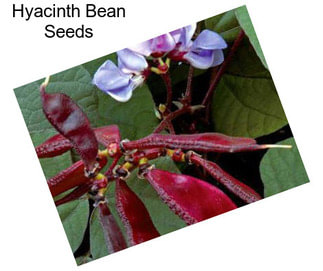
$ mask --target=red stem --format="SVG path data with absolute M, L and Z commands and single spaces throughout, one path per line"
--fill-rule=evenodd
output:
M 158 126 L 157 126 L 153 132 L 154 133 L 158 133 L 160 132 L 170 124 L 172 120 L 179 116 L 183 114 L 191 111 L 191 107 L 188 106 L 184 107 L 186 106 L 182 107 L 182 108 L 168 114 L 163 121 L 162 120 Z
M 192 89 L 191 91 L 192 83 L 193 75 L 194 71 L 194 67 L 190 65 L 188 75 L 187 81 L 187 85 L 184 99 L 183 100 L 189 105 L 191 104 L 192 96 Z
M 181 115 L 186 113 L 191 112 L 191 105 L 190 107 L 192 97 L 191 96 L 191 90 L 193 75 L 194 70 L 193 66 L 190 66 L 188 74 L 186 91 L 185 94 L 184 98 L 182 99 L 183 105 L 183 107 L 175 111 L 168 114 L 160 123 L 155 129 L 153 133 L 158 133 L 160 132 L 167 127 L 168 127 L 169 131 L 171 134 L 175 134 L 175 132 L 172 124 L 172 120 Z M 170 105 L 169 108 L 166 104 L 168 110 L 170 110 Z M 163 76 L 164 80 L 166 79 Z M 169 98 L 169 94 L 167 97 Z M 170 99 L 170 103 L 172 102 Z
M 112 177 L 114 167 L 116 166 L 122 155 L 120 154 L 115 157 L 107 171 L 106 171 L 104 175 L 107 176 L 107 177 L 109 181 L 109 176 L 111 179 L 111 175 Z
M 245 35 L 244 31 L 242 30 L 241 30 L 233 44 L 228 54 L 215 76 L 212 80 L 210 84 L 209 88 L 203 100 L 202 105 L 206 106 L 210 103 L 210 99 L 212 98 L 214 90 L 218 84 L 228 65 L 231 61 L 233 56 L 237 50 L 243 39 Z
M 173 125 L 170 121 L 167 126 L 168 129 L 170 134 L 175 134 L 175 130 Z
M 167 94 L 166 107 L 168 111 L 170 111 L 172 102 L 172 88 L 171 79 L 169 73 L 169 72 L 166 73 L 161 75 L 161 77 L 162 77 L 164 81 L 166 86 Z

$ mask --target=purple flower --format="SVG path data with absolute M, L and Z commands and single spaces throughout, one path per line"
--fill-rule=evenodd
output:
M 118 58 L 118 67 L 125 73 L 137 75 L 141 74 L 147 67 L 148 69 L 148 64 L 144 56 L 143 56 L 128 49 L 124 49 L 117 52 Z
M 140 54 L 146 56 L 160 57 L 169 52 L 175 49 L 176 45 L 180 42 L 186 45 L 191 38 L 194 33 L 196 25 L 192 26 L 187 26 L 159 36 L 141 43 L 140 43 L 135 46 L 129 48 L 130 50 Z
M 101 90 L 109 95 L 116 100 L 120 102 L 126 102 L 131 98 L 133 90 L 139 85 L 143 82 L 143 77 L 140 75 L 134 75 L 129 73 L 125 73 L 120 69 L 119 69 L 112 61 L 108 60 L 102 64 L 95 74 L 92 82 Z
M 146 60 L 143 56 L 136 53 L 128 49 L 124 49 L 117 52 L 118 58 L 118 68 L 112 61 L 108 60 L 102 64 L 95 74 L 93 79 L 93 83 L 100 89 L 118 101 L 122 102 L 126 102 L 131 98 L 133 90 L 142 83 L 145 79 L 144 71 L 148 68 L 148 64 Z
M 118 58 L 118 67 L 110 60 L 106 61 L 96 72 L 93 79 L 93 83 L 100 89 L 118 101 L 125 102 L 131 98 L 133 90 L 143 82 L 151 71 L 162 74 L 168 71 L 169 66 L 168 59 L 165 63 L 160 57 L 166 54 L 168 58 L 177 61 L 187 61 L 193 66 L 200 69 L 205 69 L 216 66 L 222 63 L 224 59 L 222 50 L 228 46 L 223 38 L 218 34 L 209 30 L 203 30 L 194 41 L 191 41 L 197 25 L 189 25 L 184 27 L 146 41 L 139 44 L 133 47 L 124 49 L 117 52 Z M 149 67 L 145 57 L 147 56 L 158 57 L 159 63 L 157 67 Z
M 136 45 L 136 46 L 129 48 L 133 51 L 143 55 L 146 56 L 155 55 L 153 56 L 159 57 L 168 52 L 174 49 L 176 45 L 176 43 L 173 37 L 168 33 L 161 35 L 152 39 L 146 41 Z
M 191 46 L 192 42 L 191 40 L 195 32 L 196 28 L 196 24 L 192 25 L 189 25 L 187 26 L 171 32 L 171 34 L 174 38 L 176 42 L 177 46 L 176 50 L 183 51 L 184 51 Z
M 186 54 L 183 55 L 183 58 L 189 62 L 193 66 L 200 69 L 205 69 L 219 65 L 223 62 L 224 58 L 222 49 L 226 49 L 227 45 L 223 38 L 215 32 L 208 30 L 203 30 L 194 41 L 193 41 Z

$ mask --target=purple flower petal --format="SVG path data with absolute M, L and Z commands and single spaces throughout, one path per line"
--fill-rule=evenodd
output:
M 192 45 L 192 50 L 197 49 L 205 49 L 209 50 L 220 49 L 224 49 L 228 46 L 227 45 L 223 38 L 218 34 L 217 33 L 206 29 L 201 32 L 195 40 Z
M 127 48 L 139 54 L 146 56 L 150 56 L 152 52 L 151 47 L 152 40 L 148 40 L 134 46 Z
M 196 29 L 196 24 L 192 24 L 194 25 L 189 25 L 173 31 L 171 32 L 170 33 L 174 39 L 176 43 L 180 43 L 179 42 L 184 46 L 187 47 Z
M 117 52 L 118 58 L 118 65 L 121 70 L 125 73 L 131 73 L 138 74 L 144 70 L 148 67 L 148 64 L 146 60 L 143 56 L 136 53 L 128 49 L 124 49 L 122 50 Z
M 202 50 L 198 52 L 196 51 L 190 51 L 186 54 L 184 55 L 184 59 L 186 59 L 193 67 L 201 69 L 207 69 L 212 66 L 213 60 L 213 51 L 211 50 Z
M 189 48 L 191 46 L 192 42 L 191 40 L 193 36 L 196 29 L 196 24 L 192 25 L 190 25 L 183 28 L 182 28 L 180 37 L 178 42 L 182 43 L 181 44 L 180 48 L 185 49 Z
M 133 81 L 129 81 L 129 84 L 126 86 L 116 89 L 112 89 L 108 91 L 105 92 L 111 96 L 111 97 L 120 102 L 126 102 L 132 97 L 132 93 L 136 86 L 131 82 Z
M 159 53 L 168 52 L 174 49 L 176 45 L 176 43 L 174 39 L 171 34 L 167 33 L 165 34 L 164 34 L 152 39 L 151 42 L 151 49 L 153 53 Z
M 213 53 L 213 61 L 211 67 L 214 67 L 220 65 L 224 60 L 224 55 L 222 50 L 220 49 L 218 50 L 214 50 Z
M 182 28 L 178 28 L 180 29 L 177 29 L 173 31 L 170 32 L 170 34 L 173 38 L 176 44 L 177 43 L 178 43 L 182 32 Z
M 96 85 L 99 89 L 113 97 L 115 99 L 121 102 L 124 102 L 130 99 L 133 90 L 136 86 L 131 79 L 131 75 L 123 73 L 112 61 L 108 60 L 104 62 L 96 72 L 93 79 L 92 83 Z

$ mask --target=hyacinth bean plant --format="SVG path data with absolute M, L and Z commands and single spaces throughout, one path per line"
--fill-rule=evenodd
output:
M 166 233 L 224 213 L 307 181 L 295 144 L 289 139 L 277 144 L 281 140 L 291 136 L 287 123 L 260 48 L 245 8 L 241 7 L 199 23 L 180 28 L 117 52 L 115 57 L 105 57 L 62 73 L 59 82 L 55 76 L 25 87 L 41 90 L 32 93 L 38 102 L 37 109 L 42 109 L 43 115 L 33 120 L 31 116 L 27 124 L 46 175 L 49 188 L 57 207 L 73 251 L 80 264 L 149 240 Z M 268 164 L 273 165 L 277 153 L 302 169 L 291 182 L 285 178 L 286 184 L 280 185 L 280 168 L 273 180 Z M 230 119 L 237 106 L 236 101 L 240 106 L 233 125 Z M 19 103 L 25 99 L 19 89 L 16 93 Z M 35 132 L 30 131 L 38 125 L 44 126 Z M 27 107 L 23 112 L 25 119 L 29 111 Z M 39 130 L 46 131 L 40 136 Z M 247 118 L 244 110 L 249 110 Z

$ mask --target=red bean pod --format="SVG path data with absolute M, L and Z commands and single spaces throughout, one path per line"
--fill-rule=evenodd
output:
M 218 188 L 201 180 L 187 175 L 171 173 L 166 171 L 155 169 L 147 170 L 144 176 L 157 192 L 163 201 L 168 205 L 170 209 L 183 219 L 188 225 L 201 221 L 226 212 L 235 209 L 236 205 L 232 202 L 230 198 L 226 195 Z
M 58 134 L 51 137 L 41 144 L 39 145 L 35 148 L 38 158 L 45 158 L 54 157 L 64 153 L 72 148 L 72 145 L 69 140 L 60 134 Z
M 90 126 L 88 118 L 77 104 L 73 102 L 71 98 L 64 94 L 60 93 L 49 94 L 45 92 L 45 86 L 41 84 L 40 90 L 43 109 L 44 113 L 48 120 L 54 127 L 57 131 L 69 140 L 82 159 L 88 171 L 91 172 L 95 170 L 96 166 L 96 159 L 98 152 L 98 143 L 94 133 Z
M 241 182 L 226 172 L 222 169 L 215 163 L 204 159 L 197 155 L 193 154 L 189 158 L 191 162 L 195 164 L 203 167 L 210 175 L 234 194 L 247 203 L 251 203 L 262 199 L 260 195 L 255 191 L 251 188 L 245 184 Z
M 267 147 L 267 145 L 258 145 L 255 140 L 251 138 L 237 137 L 232 137 L 218 133 L 202 133 L 200 134 L 169 135 L 161 134 L 152 134 L 144 138 L 138 140 L 126 142 L 122 142 L 122 148 L 125 150 L 139 149 L 156 148 L 168 148 L 175 149 L 192 150 L 204 152 L 217 152 L 222 153 L 227 152 L 231 153 L 235 152 L 248 151 L 263 149 Z
M 45 158 L 54 157 L 64 153 L 69 150 L 73 147 L 71 143 L 67 138 L 60 134 L 58 134 L 51 137 L 41 144 L 36 147 L 36 151 L 38 158 Z M 110 126 L 105 126 L 93 129 L 98 142 L 107 147 L 112 143 L 120 143 L 120 135 L 119 131 L 118 126 L 114 125 L 108 125 Z
M 55 200 L 55 205 L 58 206 L 60 206 L 61 205 L 77 199 L 81 197 L 83 195 L 88 192 L 92 185 L 90 181 L 86 182 L 88 183 L 84 183 L 79 186 L 72 191 L 72 192 L 60 199 L 56 201 Z
M 101 202 L 98 204 L 99 212 L 99 219 L 103 230 L 107 248 L 110 253 L 113 253 L 124 249 L 128 247 L 120 229 L 115 220 L 109 209 L 109 208 L 106 202 Z
M 112 143 L 119 143 L 120 141 L 120 133 L 119 129 L 117 125 L 110 125 L 106 126 L 100 127 L 94 129 L 95 135 L 99 143 L 100 143 L 106 147 L 107 147 Z
M 47 183 L 51 192 L 53 197 L 57 196 L 61 193 L 66 191 L 72 188 L 80 185 L 85 183 L 90 180 L 89 178 L 85 176 L 84 171 L 84 165 L 83 161 L 80 160 L 69 167 L 48 180 Z M 99 167 L 102 169 L 107 162 L 107 158 L 103 157 L 99 159 Z
M 147 210 L 143 203 L 139 198 L 128 186 L 125 181 L 118 179 L 116 181 L 116 204 L 119 215 L 126 229 L 127 234 L 130 245 L 135 245 L 149 240 L 160 236 L 160 235 L 155 227 Z

